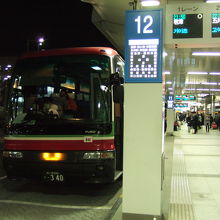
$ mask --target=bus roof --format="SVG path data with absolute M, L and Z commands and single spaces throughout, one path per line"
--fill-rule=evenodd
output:
M 40 51 L 30 52 L 26 53 L 19 57 L 19 60 L 22 59 L 38 57 L 49 56 L 56 56 L 65 55 L 84 54 L 94 54 L 110 56 L 117 55 L 119 54 L 113 49 L 109 47 L 76 47 L 74 48 L 69 48 L 55 49 Z

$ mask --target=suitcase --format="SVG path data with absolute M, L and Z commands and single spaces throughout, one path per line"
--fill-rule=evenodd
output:
M 217 129 L 217 125 L 214 121 L 211 126 L 213 129 Z

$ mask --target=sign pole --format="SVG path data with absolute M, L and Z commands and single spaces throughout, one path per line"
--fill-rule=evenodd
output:
M 162 141 L 164 132 L 163 128 L 162 95 L 162 59 L 163 35 L 162 31 L 163 27 L 163 13 L 161 8 L 160 10 L 126 11 L 126 40 L 125 59 L 126 63 L 125 70 L 125 92 L 124 115 L 124 160 L 123 183 L 123 193 L 122 214 L 123 220 L 132 220 L 151 219 L 157 220 L 161 219 L 161 208 L 162 172 L 163 168 L 161 163 L 163 150 Z

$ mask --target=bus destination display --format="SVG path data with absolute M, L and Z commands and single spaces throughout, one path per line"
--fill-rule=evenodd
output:
M 217 37 L 220 37 L 220 13 L 212 13 L 211 16 L 212 33 L 212 35 L 213 38 Z
M 202 38 L 203 36 L 203 14 L 199 13 L 201 14 L 174 14 L 173 17 L 173 39 L 193 38 Z

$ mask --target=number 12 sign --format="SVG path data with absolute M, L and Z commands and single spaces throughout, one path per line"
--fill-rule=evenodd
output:
M 131 11 L 126 11 L 126 19 L 125 52 L 125 82 L 130 83 L 137 83 L 162 82 L 162 57 L 163 23 L 163 17 L 162 9 L 158 10 Z

